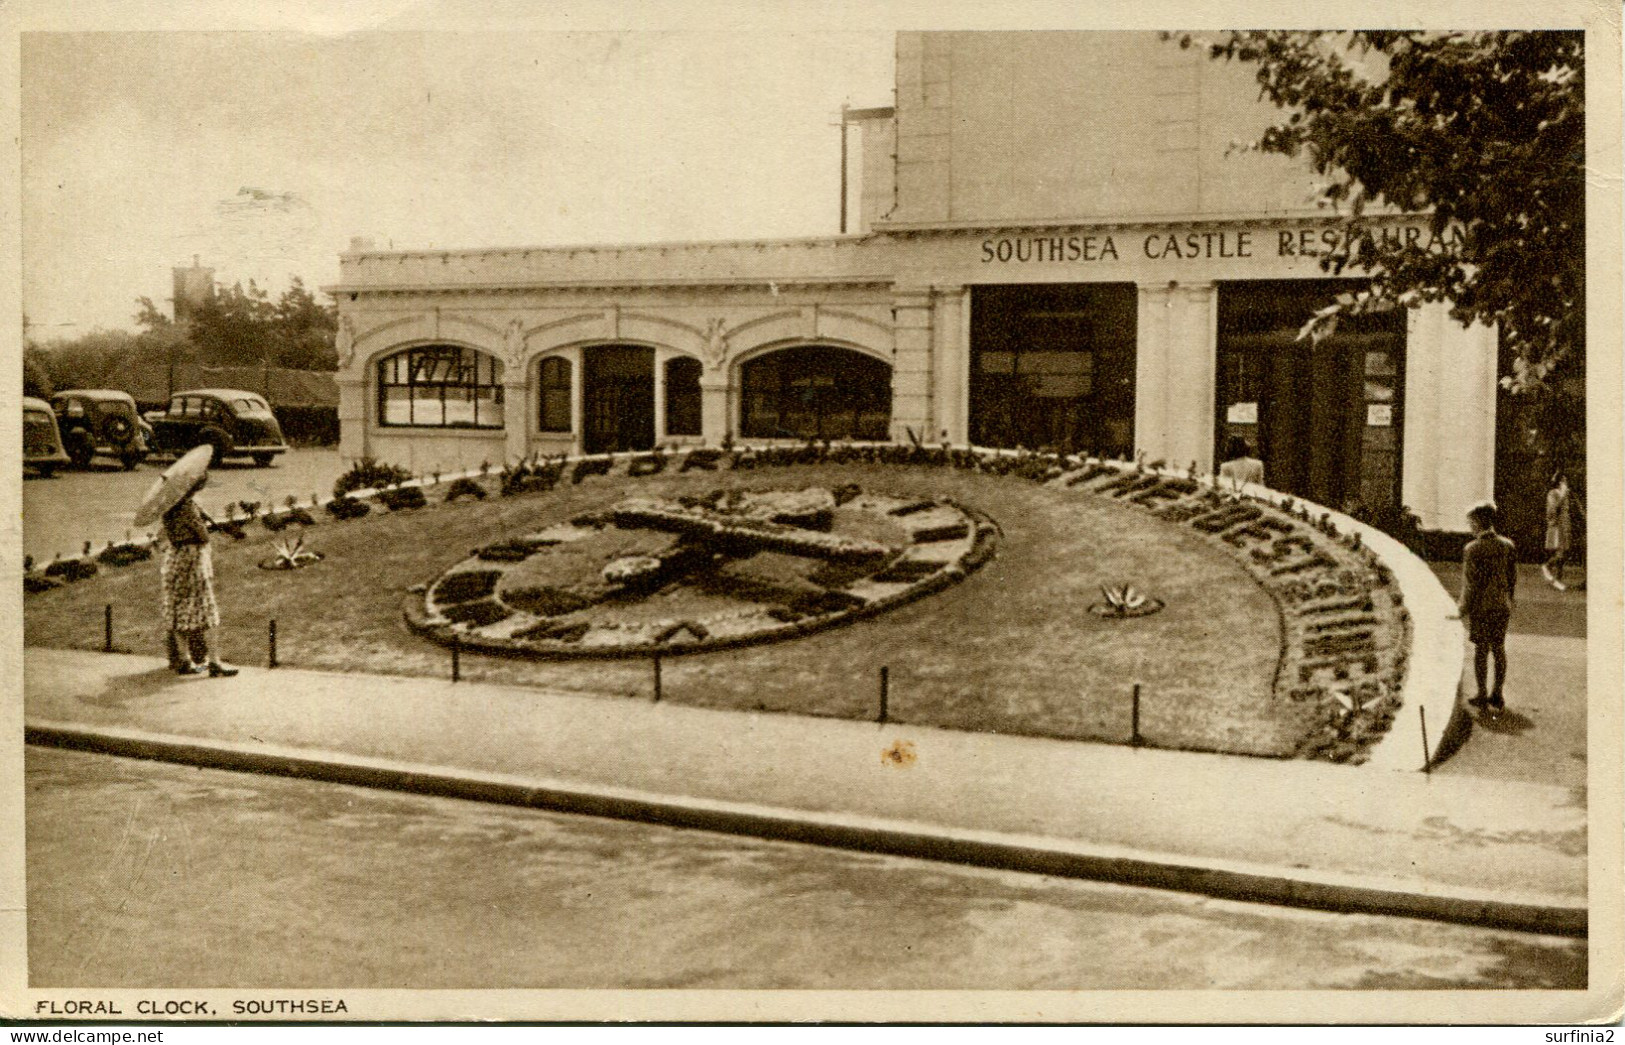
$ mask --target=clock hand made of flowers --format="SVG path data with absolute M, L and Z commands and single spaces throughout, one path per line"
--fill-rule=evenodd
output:
M 625 499 L 606 510 L 486 546 L 443 574 L 407 606 L 407 621 L 420 632 L 442 642 L 543 657 L 625 656 L 683 652 L 796 637 L 834 624 L 879 612 L 954 584 L 992 555 L 999 531 L 984 515 L 950 502 L 866 492 L 849 486 L 764 491 L 716 490 L 702 497 Z

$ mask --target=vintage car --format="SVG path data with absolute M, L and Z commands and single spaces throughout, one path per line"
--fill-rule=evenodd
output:
M 178 455 L 200 444 L 213 445 L 215 462 L 231 457 L 249 457 L 259 467 L 269 466 L 275 457 L 288 449 L 278 422 L 265 399 L 257 393 L 230 389 L 200 389 L 176 393 L 171 397 L 167 410 L 150 412 L 145 416 L 154 429 L 154 448 L 156 452 Z
M 63 448 L 55 416 L 49 402 L 33 397 L 23 397 L 22 437 L 23 465 L 34 469 L 43 476 L 50 477 L 57 467 L 69 463 L 70 458 Z
M 146 459 L 151 447 L 152 429 L 140 416 L 133 398 L 124 391 L 75 389 L 57 392 L 50 401 L 56 414 L 64 448 L 77 468 L 88 468 L 97 454 L 115 458 L 127 469 L 133 469 Z

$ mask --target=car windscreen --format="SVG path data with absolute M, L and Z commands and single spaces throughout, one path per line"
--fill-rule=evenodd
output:
M 239 417 L 272 418 L 273 414 L 268 405 L 264 400 L 257 397 L 245 397 L 231 400 L 232 409 Z

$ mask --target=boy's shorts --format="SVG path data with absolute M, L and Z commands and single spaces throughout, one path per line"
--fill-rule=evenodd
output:
M 1469 639 L 1474 645 L 1497 644 L 1504 642 L 1509 622 L 1509 613 L 1474 613 L 1469 618 Z

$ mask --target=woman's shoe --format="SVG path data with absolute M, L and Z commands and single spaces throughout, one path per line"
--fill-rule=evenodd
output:
M 239 672 L 239 669 L 227 666 L 218 661 L 211 661 L 208 665 L 208 672 L 211 678 L 228 677 L 236 676 Z

